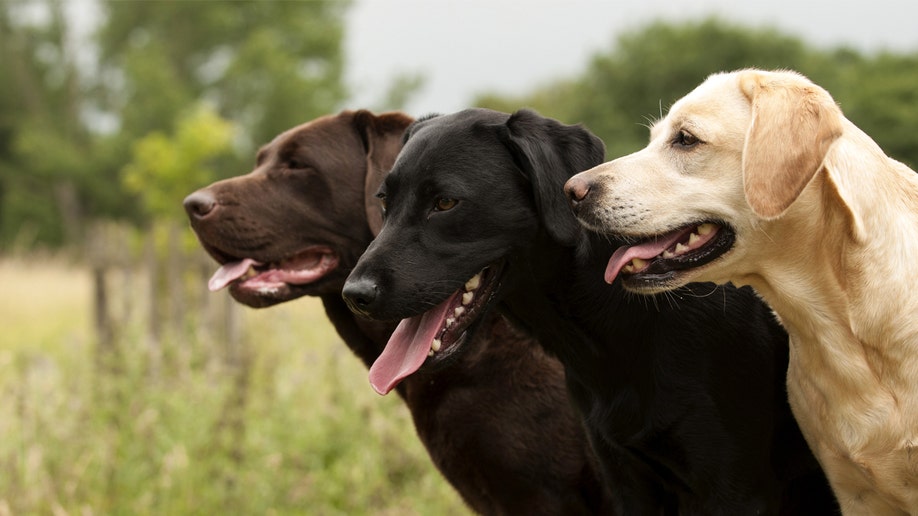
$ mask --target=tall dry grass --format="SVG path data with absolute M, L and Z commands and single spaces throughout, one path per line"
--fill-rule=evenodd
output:
M 202 285 L 182 281 L 195 295 L 185 297 L 185 318 L 168 325 L 153 342 L 149 330 L 148 282 L 142 266 L 114 270 L 106 276 L 114 330 L 108 347 L 101 349 L 93 322 L 94 279 L 88 267 L 59 259 L 0 258 L 0 514 L 170 514 L 365 514 L 434 515 L 469 514 L 455 493 L 434 469 L 416 437 L 408 413 L 397 397 L 378 398 L 367 385 L 365 369 L 336 336 L 316 300 L 305 299 L 264 310 L 245 309 L 226 301 L 226 293 L 204 294 Z M 207 320 L 221 310 L 234 311 L 236 341 L 231 347 Z M 209 309 L 197 310 L 209 294 Z

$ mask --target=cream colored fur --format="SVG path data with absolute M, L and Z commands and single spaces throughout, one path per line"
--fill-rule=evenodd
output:
M 651 141 L 645 149 L 597 167 L 580 175 L 602 184 L 593 230 L 635 236 L 657 235 L 692 222 L 719 220 L 734 227 L 737 237 L 733 249 L 707 265 L 679 274 L 671 281 L 643 292 L 668 290 L 694 280 L 752 285 L 775 311 L 791 335 L 788 392 L 794 414 L 828 476 L 845 514 L 918 514 L 918 176 L 902 164 L 887 157 L 869 137 L 847 120 L 827 92 L 795 72 L 742 71 L 712 76 L 676 104 L 651 130 Z M 702 142 L 688 148 L 672 144 L 679 131 L 688 131 Z

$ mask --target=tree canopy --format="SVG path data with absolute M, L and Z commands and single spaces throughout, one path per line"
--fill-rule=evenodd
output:
M 118 219 L 141 225 L 156 217 L 181 217 L 181 193 L 208 182 L 248 171 L 254 149 L 288 127 L 345 107 L 348 95 L 343 79 L 345 61 L 343 47 L 347 1 L 272 2 L 235 0 L 131 2 L 100 0 L 101 14 L 89 41 L 78 40 L 73 12 L 63 0 L 8 0 L 0 3 L 0 150 L 0 248 L 79 243 L 88 220 Z M 662 116 L 668 107 L 713 72 L 749 67 L 796 69 L 830 90 L 848 117 L 874 138 L 888 154 L 914 167 L 918 162 L 918 53 L 883 53 L 867 55 L 851 48 L 814 48 L 798 38 L 771 29 L 749 28 L 714 18 L 686 23 L 657 22 L 637 27 L 612 41 L 608 49 L 595 54 L 582 74 L 558 79 L 534 91 L 481 95 L 474 104 L 509 111 L 529 106 L 568 123 L 582 122 L 605 141 L 609 158 L 635 151 L 647 141 L 647 125 Z M 415 92 L 425 78 L 405 75 L 380 91 L 395 108 Z M 220 151 L 192 148 L 219 141 Z
M 609 159 L 632 152 L 644 146 L 648 138 L 647 125 L 662 117 L 671 104 L 690 91 L 712 73 L 751 67 L 767 69 L 793 69 L 806 75 L 829 91 L 840 104 L 847 117 L 873 137 L 888 154 L 911 165 L 918 165 L 918 139 L 914 138 L 918 115 L 918 54 L 883 54 L 868 56 L 851 49 L 819 49 L 806 45 L 801 39 L 770 29 L 752 29 L 714 18 L 690 23 L 652 23 L 621 35 L 608 50 L 595 55 L 581 76 L 561 80 L 524 95 L 483 95 L 476 100 L 479 105 L 507 111 L 529 106 L 569 123 L 582 122 L 606 142 Z
M 0 111 L 0 243 L 5 247 L 18 240 L 20 245 L 57 245 L 77 242 L 88 219 L 119 218 L 141 223 L 158 212 L 161 192 L 139 187 L 137 170 L 164 171 L 153 164 L 160 156 L 141 152 L 159 137 L 180 132 L 179 121 L 203 103 L 213 107 L 215 116 L 234 124 L 233 160 L 222 154 L 219 163 L 198 162 L 198 185 L 247 171 L 253 148 L 291 126 L 339 108 L 347 96 L 343 81 L 343 17 L 349 2 L 322 0 L 306 2 L 278 2 L 215 0 L 206 3 L 171 0 L 152 2 L 101 1 L 102 17 L 91 41 L 76 41 L 75 21 L 62 0 L 12 0 L 0 3 Z M 181 213 L 181 196 L 173 200 L 174 211 Z M 164 181 L 149 181 L 150 187 L 165 185 Z

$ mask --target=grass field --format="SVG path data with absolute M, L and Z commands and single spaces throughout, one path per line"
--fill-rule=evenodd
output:
M 191 322 L 163 334 L 157 346 L 161 353 L 155 369 L 150 366 L 150 338 L 145 329 L 139 304 L 117 329 L 117 347 L 101 354 L 94 335 L 91 278 L 86 268 L 59 260 L 0 258 L 0 482 L 0 516 L 11 514 L 159 514 L 460 515 L 470 513 L 432 465 L 417 439 L 408 412 L 396 396 L 380 398 L 368 386 L 365 368 L 337 338 L 316 300 L 304 299 L 262 311 L 240 308 L 241 365 L 219 360 L 226 350 Z

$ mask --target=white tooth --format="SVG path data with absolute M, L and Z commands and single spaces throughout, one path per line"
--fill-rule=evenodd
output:
M 700 236 L 699 235 L 695 233 L 691 233 L 689 237 L 688 244 L 690 246 L 694 245 L 700 238 Z
M 465 285 L 465 290 L 470 291 L 476 289 L 480 284 L 480 274 L 477 274 L 469 280 Z
M 699 235 L 706 235 L 710 233 L 714 230 L 715 226 L 710 223 L 705 223 L 698 226 L 696 230 Z
M 431 343 L 431 350 L 434 352 L 439 351 L 442 343 L 440 339 L 433 339 Z
M 463 305 L 467 305 L 472 301 L 474 297 L 474 293 L 472 292 L 467 292 L 462 294 L 462 303 Z
M 256 276 L 257 274 L 253 266 L 250 266 L 242 277 L 243 280 L 245 280 Z
M 689 247 L 686 246 L 678 242 L 675 248 L 675 254 L 680 255 L 678 254 L 683 254 L 690 250 Z
M 465 308 L 461 306 L 456 308 L 455 307 L 454 313 L 456 317 L 458 317 L 462 315 L 465 312 Z
M 454 322 L 455 324 L 456 319 L 451 317 L 446 319 L 446 323 L 445 326 L 447 329 L 451 327 Z
M 627 273 L 631 273 L 634 271 L 634 267 L 631 263 L 627 263 L 622 269 L 622 271 Z
M 635 270 L 639 270 L 643 269 L 646 265 L 646 261 L 640 258 L 634 258 L 631 263 L 633 265 L 633 269 Z
M 428 357 L 430 357 L 434 356 L 434 352 L 433 349 L 430 349 L 428 353 Z
M 662 254 L 662 257 L 665 259 L 671 258 L 675 256 L 675 253 L 669 250 L 665 250 Z

